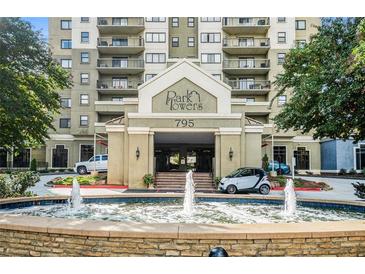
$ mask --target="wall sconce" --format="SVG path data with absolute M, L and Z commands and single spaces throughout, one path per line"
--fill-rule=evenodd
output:
M 232 162 L 233 154 L 234 153 L 231 146 L 229 152 L 229 157 Z
M 140 152 L 139 147 L 137 147 L 136 152 L 136 156 L 137 160 L 138 160 L 140 156 Z

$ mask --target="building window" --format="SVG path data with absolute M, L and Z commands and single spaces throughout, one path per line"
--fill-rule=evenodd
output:
M 212 75 L 215 79 L 220 81 L 221 79 L 221 74 L 212 74 Z
M 255 102 L 255 98 L 244 98 L 244 102 L 249 103 L 254 103 Z
M 172 47 L 179 47 L 179 37 L 172 37 Z
M 80 161 L 88 161 L 92 156 L 93 158 L 94 152 L 94 146 L 92 145 L 85 145 L 81 144 L 80 147 Z
M 124 26 L 128 26 L 128 18 L 123 18 L 115 17 L 117 18 L 112 18 L 112 25 Z
M 194 27 L 195 23 L 195 18 L 193 17 L 188 17 L 188 19 L 187 26 L 190 27 Z
M 52 149 L 52 167 L 55 168 L 67 168 L 68 166 L 68 149 L 66 149 L 64 145 L 56 145 L 56 148 Z
M 221 18 L 219 17 L 201 17 L 201 22 L 220 22 L 221 20 Z
M 365 167 L 365 144 L 360 144 L 359 147 L 355 148 L 355 153 L 356 165 L 356 169 L 359 170 L 363 170 Z
M 221 34 L 219 33 L 201 33 L 201 42 L 204 43 L 220 43 L 221 41 Z
M 89 52 L 81 52 L 80 55 L 81 63 L 84 64 L 88 64 L 89 62 Z
M 61 98 L 61 107 L 64 108 L 71 108 L 71 98 Z
M 305 30 L 306 28 L 306 20 L 296 20 L 296 30 Z
M 147 81 L 151 79 L 158 74 L 146 74 L 145 77 L 145 81 Z
M 166 17 L 147 17 L 146 20 L 146 22 L 164 22 L 166 21 Z
M 89 105 L 89 95 L 87 94 L 80 94 L 80 105 Z
M 307 151 L 305 147 L 298 147 L 296 151 L 294 151 L 295 163 L 295 169 L 300 170 L 307 170 L 310 168 L 310 164 L 309 161 L 310 155 L 309 151 Z
M 72 60 L 70 59 L 61 59 L 61 64 L 62 68 L 72 68 Z
M 146 53 L 146 63 L 165 63 L 166 61 L 166 57 L 165 53 Z
M 279 53 L 277 54 L 277 58 L 278 62 L 277 60 L 278 65 L 280 65 L 284 64 L 286 55 L 285 53 Z
M 285 95 L 282 95 L 278 96 L 278 106 L 284 106 L 286 104 L 287 100 L 287 96 Z
M 80 76 L 80 83 L 83 84 L 89 84 L 89 73 L 81 73 Z
M 278 43 L 286 43 L 286 32 L 278 32 Z
M 300 48 L 304 48 L 306 44 L 306 40 L 296 40 L 296 47 Z
M 89 41 L 89 32 L 81 32 L 81 43 L 88 43 Z
M 274 146 L 274 161 L 280 162 L 278 163 L 280 164 L 286 164 L 286 146 Z
M 278 23 L 285 23 L 286 21 L 286 17 L 278 17 L 277 20 Z
M 88 117 L 89 119 L 88 115 L 80 115 L 80 126 L 83 127 L 87 127 L 89 122 Z
M 152 32 L 147 32 L 146 35 L 146 43 L 162 43 L 166 42 L 166 33 Z
M 13 156 L 13 167 L 22 168 L 28 168 L 30 165 L 30 149 L 22 149 L 22 150 L 17 153 L 17 154 Z
M 188 37 L 188 47 L 195 47 L 195 37 Z
M 127 89 L 128 87 L 128 78 L 126 77 L 113 77 L 112 80 L 112 86 L 113 88 L 122 89 Z
M 88 23 L 89 21 L 89 17 L 81 17 L 81 23 Z
M 69 39 L 61 39 L 61 49 L 71 49 L 72 47 L 72 41 Z
M 61 20 L 61 29 L 64 30 L 68 30 L 72 29 L 72 21 L 70 20 Z
M 221 54 L 219 53 L 202 53 L 201 55 L 201 59 L 202 63 L 208 63 L 212 64 L 217 63 L 221 63 Z
M 172 27 L 179 27 L 179 18 L 177 17 L 172 17 Z
M 123 97 L 112 97 L 112 101 L 115 102 L 119 102 L 123 101 Z
M 60 118 L 59 121 L 59 127 L 62 128 L 70 128 L 71 126 L 71 119 L 69 118 Z

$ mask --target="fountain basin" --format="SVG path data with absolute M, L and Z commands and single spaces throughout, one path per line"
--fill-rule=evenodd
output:
M 0 217 L 0 255 L 47 256 L 51 255 L 64 256 L 128 256 L 132 255 L 189 256 L 207 256 L 211 247 L 219 245 L 224 247 L 231 256 L 300 256 L 311 255 L 363 256 L 365 252 L 365 222 L 361 220 L 348 221 L 288 223 L 256 224 L 228 224 L 142 223 L 105 221 L 82 219 L 70 219 L 30 216 L 15 216 L 10 214 L 2 213 Z M 183 194 L 123 194 L 123 196 L 93 197 L 83 197 L 86 204 L 93 202 L 103 203 L 122 200 L 132 202 L 147 200 L 154 202 L 166 202 L 166 199 L 181 199 Z M 283 204 L 281 199 L 270 197 L 253 198 L 245 195 L 196 194 L 196 198 L 211 202 L 224 201 L 246 203 L 251 202 L 274 205 Z M 1 200 L 0 205 L 1 209 L 27 207 L 34 205 L 61 205 L 66 203 L 68 197 L 35 197 L 28 198 Z M 298 200 L 298 206 L 335 208 L 363 214 L 365 210 L 365 203 L 357 202 L 305 200 Z

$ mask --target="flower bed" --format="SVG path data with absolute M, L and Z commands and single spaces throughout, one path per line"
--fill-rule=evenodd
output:
M 332 189 L 329 185 L 323 182 L 316 182 L 307 180 L 300 178 L 295 178 L 294 181 L 294 185 L 297 191 L 298 190 L 303 190 L 301 191 L 310 190 L 322 190 L 327 191 Z M 273 189 L 280 190 L 284 188 L 286 183 L 286 180 L 290 177 L 282 176 L 284 175 L 280 175 L 276 177 L 269 176 L 269 180 L 271 184 Z
M 100 175 L 96 176 L 88 175 L 82 175 L 80 176 L 76 176 L 78 182 L 81 186 L 84 185 L 105 185 L 106 183 L 106 175 Z M 56 186 L 71 186 L 73 181 L 74 176 L 70 176 L 65 178 L 59 177 L 57 177 L 48 182 L 47 185 Z

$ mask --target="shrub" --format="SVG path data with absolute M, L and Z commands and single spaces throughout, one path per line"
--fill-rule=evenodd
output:
M 357 174 L 356 170 L 352 168 L 351 168 L 348 173 L 348 174 L 353 175 Z
M 154 182 L 154 178 L 152 174 L 146 174 L 143 176 L 143 180 L 144 184 L 148 185 L 147 186 L 147 187 L 153 184 Z
M 269 162 L 269 160 L 267 155 L 266 152 L 262 159 L 262 168 L 266 171 L 268 170 Z
M 32 195 L 32 193 L 27 191 L 28 188 L 33 186 L 40 180 L 39 174 L 32 171 L 27 171 L 23 172 L 14 172 L 8 175 L 0 175 L 0 197 L 3 198 L 11 197 L 28 196 Z
M 223 177 L 215 177 L 214 180 L 216 187 L 218 187 L 222 178 Z
M 352 183 L 352 185 L 353 185 L 355 189 L 355 193 L 354 193 L 358 198 L 365 199 L 365 184 L 363 183 L 356 182 L 356 184 Z
M 37 170 L 37 160 L 33 158 L 30 164 L 30 171 L 32 171 L 36 172 Z
M 338 173 L 338 175 L 345 175 L 346 173 L 346 169 L 342 168 L 341 168 Z

